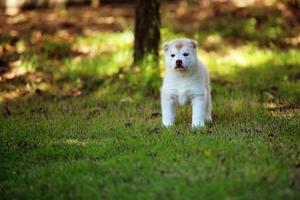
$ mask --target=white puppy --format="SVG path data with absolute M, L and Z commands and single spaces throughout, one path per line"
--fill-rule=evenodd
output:
M 193 40 L 183 38 L 185 39 L 175 39 L 164 44 L 163 47 L 165 54 L 166 72 L 163 81 L 161 92 L 162 124 L 167 127 L 174 125 L 175 107 L 178 104 L 182 105 L 185 104 L 192 104 L 192 127 L 203 127 L 205 118 L 210 121 L 212 120 L 211 113 L 211 104 L 210 81 L 207 70 L 202 62 L 198 59 L 196 50 L 197 46 L 197 42 Z

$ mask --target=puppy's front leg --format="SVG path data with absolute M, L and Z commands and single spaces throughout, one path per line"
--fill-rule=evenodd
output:
M 165 127 L 171 127 L 169 126 L 173 125 L 175 116 L 175 103 L 173 99 L 167 97 L 162 95 L 161 99 L 162 117 L 162 122 Z
M 204 120 L 206 112 L 206 108 L 207 102 L 206 104 L 205 98 L 201 97 L 194 97 L 192 100 L 192 127 L 203 127 L 204 125 Z

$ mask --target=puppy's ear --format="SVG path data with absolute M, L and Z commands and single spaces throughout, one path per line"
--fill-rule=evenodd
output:
M 165 52 L 167 52 L 170 46 L 169 42 L 167 42 L 163 44 L 162 47 Z
M 198 45 L 197 41 L 193 40 L 190 40 L 191 44 L 194 49 L 196 49 Z

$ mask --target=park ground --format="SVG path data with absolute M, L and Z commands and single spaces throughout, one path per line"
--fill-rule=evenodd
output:
M 162 5 L 162 42 L 178 37 L 191 37 L 199 42 L 198 54 L 210 71 L 212 82 L 213 110 L 213 122 L 200 129 L 191 129 L 191 109 L 183 106 L 177 110 L 176 125 L 169 129 L 161 127 L 161 117 L 159 95 L 163 65 L 162 58 L 157 63 L 150 57 L 138 65 L 132 66 L 133 26 L 133 6 L 128 4 L 103 5 L 99 10 L 86 7 L 71 7 L 66 10 L 27 10 L 14 17 L 0 16 L 0 54 L 1 58 L 0 91 L 0 199 L 300 199 L 300 28 L 300 12 L 283 3 L 266 4 L 262 1 L 255 5 L 242 5 L 218 2 L 191 5 L 184 3 Z

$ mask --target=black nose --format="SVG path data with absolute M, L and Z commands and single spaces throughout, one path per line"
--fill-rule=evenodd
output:
M 176 65 L 182 65 L 182 60 L 176 60 Z

